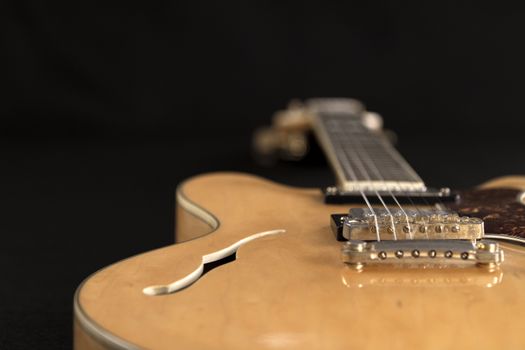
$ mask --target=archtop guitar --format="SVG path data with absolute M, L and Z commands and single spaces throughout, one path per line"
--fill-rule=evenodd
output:
M 358 101 L 347 99 L 313 99 L 278 113 L 273 130 L 258 134 L 257 142 L 263 152 L 277 152 L 288 158 L 300 158 L 307 149 L 303 135 L 306 128 L 313 131 L 335 174 L 336 182 L 333 187 L 320 190 L 288 187 L 250 175 L 235 173 L 215 173 L 194 177 L 181 184 L 177 189 L 176 244 L 128 258 L 96 272 L 80 285 L 74 298 L 74 344 L 76 349 L 479 349 L 525 349 L 525 249 L 523 245 L 525 234 L 525 177 L 516 176 L 499 178 L 465 191 L 429 188 L 391 144 L 382 129 L 380 116 L 367 111 Z

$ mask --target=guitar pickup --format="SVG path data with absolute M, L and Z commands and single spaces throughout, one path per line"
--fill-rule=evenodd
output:
M 504 254 L 498 243 L 490 240 L 482 240 L 477 242 L 458 240 L 418 240 L 384 241 L 367 242 L 358 240 L 352 240 L 345 243 L 341 251 L 343 262 L 361 270 L 365 265 L 374 264 L 413 265 L 433 265 L 437 266 L 450 265 L 465 265 L 472 264 L 494 268 L 500 265 L 504 259 Z
M 381 189 L 373 190 L 368 189 L 363 190 L 363 194 L 359 190 L 352 191 L 344 190 L 337 187 L 328 187 L 323 190 L 325 204 L 341 204 L 358 203 L 362 202 L 362 196 L 364 194 L 372 204 L 381 204 L 377 195 L 378 194 L 382 197 L 385 203 L 395 205 L 396 203 L 392 196 L 395 195 L 397 201 L 401 204 L 408 204 L 431 205 L 439 203 L 452 202 L 457 202 L 459 198 L 458 194 L 453 192 L 448 188 L 434 189 L 436 188 L 427 188 L 423 191 L 419 190 L 401 190 L 391 189 L 386 191 Z

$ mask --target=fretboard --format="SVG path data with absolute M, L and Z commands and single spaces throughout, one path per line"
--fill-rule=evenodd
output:
M 364 126 L 359 115 L 350 111 L 338 110 L 323 111 L 320 107 L 316 109 L 314 119 L 314 130 L 318 139 L 328 158 L 331 165 L 335 172 L 338 183 L 338 187 L 342 190 L 351 192 L 360 191 L 424 191 L 426 187 L 421 179 L 405 160 L 386 139 L 383 135 L 373 132 Z

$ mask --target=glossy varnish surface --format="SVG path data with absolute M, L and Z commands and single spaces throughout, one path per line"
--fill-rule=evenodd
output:
M 461 215 L 474 216 L 483 219 L 486 231 L 491 233 L 504 234 L 525 238 L 525 207 L 522 202 L 524 197 L 522 191 L 510 188 L 481 188 L 461 192 L 461 203 L 453 206 Z
M 500 271 L 486 273 L 477 269 L 465 270 L 460 273 L 451 271 L 416 271 L 413 275 L 404 270 L 366 270 L 358 274 L 342 265 L 340 255 L 341 243 L 334 239 L 329 226 L 329 214 L 348 210 L 348 206 L 324 205 L 319 191 L 298 189 L 277 185 L 252 176 L 236 174 L 215 174 L 198 177 L 187 181 L 182 189 L 186 197 L 215 215 L 221 223 L 217 231 L 199 238 L 140 255 L 115 264 L 95 274 L 81 287 L 78 297 L 79 310 L 100 334 L 109 333 L 139 347 L 166 349 L 210 348 L 221 349 L 271 348 L 332 349 L 364 348 L 387 349 L 416 348 L 439 349 L 447 348 L 510 349 L 524 348 L 525 338 L 520 318 L 525 312 L 525 255 L 520 248 L 505 245 L 506 261 Z M 279 228 L 287 229 L 286 233 L 259 239 L 239 248 L 236 261 L 213 270 L 190 287 L 171 295 L 153 297 L 144 295 L 141 291 L 145 286 L 168 283 L 183 277 L 198 266 L 201 256 L 220 249 L 254 233 Z M 513 178 L 494 182 L 493 186 L 509 185 L 525 188 L 525 179 Z

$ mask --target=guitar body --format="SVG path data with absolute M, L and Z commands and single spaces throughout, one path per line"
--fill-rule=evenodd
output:
M 525 249 L 516 244 L 502 243 L 506 261 L 496 271 L 474 266 L 456 269 L 432 269 L 372 267 L 359 271 L 342 263 L 340 254 L 342 243 L 335 239 L 329 224 L 330 214 L 347 212 L 351 205 L 325 205 L 319 189 L 300 189 L 280 185 L 249 175 L 230 173 L 220 173 L 196 177 L 183 183 L 178 190 L 178 243 L 118 262 L 92 275 L 79 288 L 75 297 L 75 349 L 119 349 L 123 348 L 174 349 L 274 349 L 282 348 L 313 349 L 413 349 L 417 348 L 434 349 L 454 348 L 463 349 L 522 349 L 525 345 L 525 334 L 521 318 L 525 312 Z M 287 231 L 252 240 L 238 248 L 236 260 L 213 269 L 189 286 L 171 294 L 151 296 L 144 293 L 144 287 L 170 283 L 184 278 L 200 265 L 203 256 L 218 251 L 254 234 L 280 228 Z M 525 189 L 525 177 L 507 177 L 487 183 L 484 187 Z

